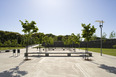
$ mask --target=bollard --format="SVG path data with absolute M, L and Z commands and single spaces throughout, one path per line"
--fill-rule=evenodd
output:
M 13 49 L 13 53 L 17 52 L 16 51 L 16 49 Z
M 89 56 L 92 57 L 92 53 L 89 53 Z
M 15 57 L 16 55 L 16 49 L 13 49 L 13 57 L 15 53 Z
M 20 54 L 20 49 L 17 49 L 17 56 L 21 55 Z

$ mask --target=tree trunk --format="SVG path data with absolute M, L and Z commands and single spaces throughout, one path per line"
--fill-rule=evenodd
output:
M 28 47 L 29 41 L 29 36 L 27 39 L 26 51 L 26 58 L 24 59 L 28 59 L 28 54 L 27 56 L 28 51 Z
M 88 40 L 87 42 L 87 49 L 86 49 L 88 53 Z

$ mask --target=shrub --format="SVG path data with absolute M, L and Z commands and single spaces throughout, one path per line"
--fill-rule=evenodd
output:
M 3 45 L 0 41 L 0 47 L 4 46 Z
M 11 45 L 11 41 L 9 40 L 4 42 L 4 46 L 10 47 Z
M 113 45 L 113 48 L 116 48 L 116 45 Z
M 17 40 L 12 40 L 11 45 L 12 47 L 16 47 L 17 45 Z

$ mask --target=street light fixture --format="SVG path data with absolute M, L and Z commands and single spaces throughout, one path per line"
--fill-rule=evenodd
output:
M 97 20 L 94 22 L 99 22 L 100 25 L 99 26 L 101 29 L 101 57 L 102 55 L 102 30 L 104 21 L 102 20 L 103 21 Z

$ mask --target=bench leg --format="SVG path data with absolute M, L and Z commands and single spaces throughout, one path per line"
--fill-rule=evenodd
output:
M 47 54 L 46 52 L 45 56 L 49 56 L 48 52 Z
M 28 53 L 25 53 L 24 56 L 27 57 L 28 57 Z
M 85 60 L 89 60 L 89 56 L 90 58 L 89 54 L 85 54 L 84 60 L 85 58 Z
M 89 56 L 92 57 L 92 53 L 89 53 Z
M 71 53 L 66 54 L 69 56 L 71 56 Z

